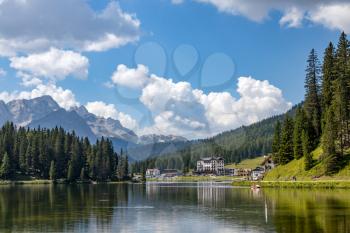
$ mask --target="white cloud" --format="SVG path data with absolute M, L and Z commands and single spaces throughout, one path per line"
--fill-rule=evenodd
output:
M 95 114 L 95 115 L 100 117 L 107 118 L 117 119 L 118 117 L 118 112 L 115 107 L 114 104 L 107 104 L 101 101 L 96 101 L 92 102 L 88 102 L 85 106 L 87 110 L 91 113 Z
M 31 76 L 44 78 L 48 78 L 52 80 L 61 80 L 70 75 L 82 79 L 86 79 L 88 74 L 88 70 L 89 62 L 87 58 L 78 53 L 71 51 L 67 51 L 59 50 L 55 48 L 51 48 L 49 51 L 41 53 L 37 53 L 26 56 L 20 57 L 14 57 L 10 58 L 11 63 L 10 64 L 11 67 L 21 72 L 21 74 L 26 73 Z
M 26 91 L 18 92 L 17 91 L 11 92 L 0 92 L 0 100 L 2 100 L 6 102 L 17 99 L 31 99 L 46 95 L 50 95 L 59 105 L 61 107 L 66 109 L 67 110 L 71 109 L 71 108 L 79 106 L 79 103 L 76 101 L 74 93 L 71 90 L 56 86 L 55 84 L 49 84 L 45 85 L 40 83 L 37 87 L 30 91 Z
M 281 26 L 294 27 L 301 27 L 303 20 L 307 20 L 313 23 L 320 24 L 328 28 L 333 29 L 343 30 L 350 33 L 350 17 L 349 19 L 350 3 L 348 0 L 338 0 L 336 1 L 320 0 L 315 1 L 303 0 L 296 1 L 290 0 L 214 0 L 192 0 L 201 3 L 209 4 L 214 6 L 221 12 L 222 12 L 234 15 L 241 15 L 253 21 L 260 22 L 269 18 L 270 13 L 273 11 L 278 11 L 282 13 L 282 16 L 279 22 Z M 173 3 L 178 4 L 184 1 L 172 1 Z
M 102 51 L 119 47 L 138 40 L 140 35 L 140 22 L 135 15 L 123 12 L 118 3 L 112 0 L 102 11 L 96 11 L 91 8 L 85 0 L 56 0 L 52 1 L 42 0 L 33 0 L 29 1 L 17 0 L 2 0 L 0 6 L 0 55 L 5 56 L 15 56 L 18 52 L 25 53 L 42 52 L 52 47 L 82 51 Z M 12 20 L 14 16 L 17 20 Z
M 348 34 L 350 31 L 350 3 L 345 3 L 343 4 L 338 4 L 322 5 L 317 8 L 309 13 L 309 19 L 313 22 L 320 24 L 332 29 L 345 30 Z
M 149 71 L 147 67 L 143 65 L 138 65 L 136 69 L 130 69 L 124 65 L 122 65 L 124 64 L 118 65 L 116 70 L 113 74 L 111 78 L 111 79 L 114 84 L 123 86 L 128 87 L 134 89 L 139 89 L 145 86 L 145 85 L 149 80 L 148 75 L 149 77 Z
M 20 71 L 18 72 L 17 73 L 17 77 L 21 78 L 22 80 L 22 82 L 20 84 L 25 87 L 35 87 L 43 83 L 42 80 L 29 74 Z
M 135 119 L 134 119 L 129 115 L 122 112 L 119 112 L 116 108 L 114 104 L 107 104 L 101 101 L 95 101 L 93 102 L 88 102 L 85 106 L 87 110 L 91 113 L 95 114 L 97 116 L 105 118 L 111 118 L 117 120 L 119 120 L 122 125 L 127 128 L 133 130 L 137 129 L 137 123 Z
M 294 27 L 294 28 L 302 26 L 302 21 L 304 17 L 304 12 L 295 7 L 290 8 L 292 9 L 287 10 L 279 22 L 281 26 Z
M 237 91 L 240 97 L 236 100 L 229 92 L 211 92 L 206 94 L 201 90 L 192 88 L 190 83 L 186 82 L 174 82 L 170 79 L 149 75 L 148 81 L 142 89 L 140 100 L 152 113 L 154 124 L 139 131 L 142 134 L 152 133 L 171 134 L 184 136 L 188 138 L 205 137 L 214 135 L 220 132 L 256 122 L 270 116 L 282 113 L 290 108 L 291 104 L 284 99 L 281 90 L 272 85 L 267 81 L 256 80 L 250 77 L 242 77 L 238 78 Z

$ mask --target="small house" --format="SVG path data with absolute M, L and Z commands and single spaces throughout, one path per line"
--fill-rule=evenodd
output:
M 234 176 L 250 176 L 252 171 L 252 169 L 248 168 L 236 168 L 238 169 L 234 169 Z
M 156 168 L 154 169 L 147 169 L 146 172 L 146 178 L 150 178 L 159 177 L 160 175 L 160 170 Z
M 264 167 L 265 170 L 268 171 L 274 168 L 275 168 L 275 164 L 271 156 L 264 156 L 264 160 L 261 165 L 263 167 Z
M 179 170 L 173 169 L 165 169 L 161 171 L 161 177 L 167 178 L 176 177 L 174 176 L 178 176 L 181 174 L 177 171 Z
M 251 175 L 252 180 L 259 180 L 263 177 L 265 173 L 265 169 L 262 167 L 256 167 L 256 168 L 252 170 Z
M 224 174 L 227 176 L 234 176 L 234 170 L 236 169 L 230 168 L 225 168 L 224 170 Z

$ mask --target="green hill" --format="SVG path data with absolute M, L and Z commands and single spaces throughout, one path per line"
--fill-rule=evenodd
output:
M 305 172 L 304 163 L 304 157 L 299 159 L 295 159 L 284 165 L 277 166 L 276 168 L 268 172 L 265 177 L 263 181 L 290 181 L 294 176 L 298 181 L 321 180 L 350 180 L 350 165 L 349 163 L 338 172 L 330 176 L 325 176 L 325 160 L 322 160 L 322 149 L 319 147 L 312 152 L 312 156 L 314 161 L 314 166 L 309 170 Z M 350 160 L 350 151 L 346 155 Z
M 247 159 L 243 160 L 240 162 L 236 164 L 229 164 L 225 165 L 225 168 L 248 168 L 253 169 L 261 165 L 265 158 L 263 157 L 265 156 L 262 156 L 251 159 Z

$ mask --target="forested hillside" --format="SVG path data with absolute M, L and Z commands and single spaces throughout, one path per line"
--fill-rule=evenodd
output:
M 63 128 L 45 129 L 40 128 L 36 129 L 27 129 L 21 126 L 18 130 L 12 123 L 6 123 L 0 130 L 0 179 L 31 179 L 35 178 L 56 180 L 62 178 L 72 182 L 78 179 L 83 180 L 99 180 L 101 181 L 113 179 L 126 179 L 128 175 L 128 158 L 121 153 L 120 155 L 114 152 L 112 142 L 108 139 L 102 138 L 92 145 L 87 138 L 80 138 L 73 133 L 69 133 L 63 130 Z
M 277 124 L 275 131 L 273 146 L 273 155 L 275 162 L 281 165 L 289 164 L 292 160 L 300 160 L 304 161 L 302 165 L 304 170 L 308 171 L 312 169 L 316 166 L 322 165 L 322 169 L 323 173 L 317 175 L 331 175 L 336 173 L 346 166 L 349 161 L 350 137 L 350 55 L 349 42 L 345 33 L 341 33 L 338 44 L 335 48 L 331 42 L 325 50 L 322 64 L 320 64 L 316 51 L 312 49 L 308 58 L 307 63 L 305 83 L 305 101 L 303 106 L 298 108 L 295 118 L 286 117 L 282 124 Z M 311 152 L 318 147 L 318 156 Z
M 292 117 L 295 115 L 295 111 L 299 105 L 294 107 L 285 114 L 272 117 L 261 121 L 248 126 L 244 126 L 230 131 L 225 132 L 208 139 L 193 141 L 188 145 L 176 152 L 167 154 L 160 156 L 156 154 L 152 155 L 152 157 L 144 161 L 133 163 L 133 171 L 141 171 L 147 168 L 157 167 L 162 169 L 165 168 L 174 168 L 186 171 L 192 168 L 195 168 L 197 160 L 202 157 L 215 156 L 220 156 L 224 157 L 226 163 L 237 163 L 246 158 L 252 158 L 266 154 L 271 153 L 274 130 L 276 123 L 284 119 L 286 114 Z

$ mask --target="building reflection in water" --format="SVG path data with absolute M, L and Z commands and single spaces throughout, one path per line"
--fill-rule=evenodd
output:
M 198 183 L 197 194 L 198 201 L 198 205 L 201 205 L 209 207 L 224 207 L 225 205 L 225 193 L 226 189 L 214 183 Z

